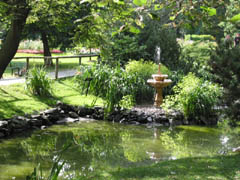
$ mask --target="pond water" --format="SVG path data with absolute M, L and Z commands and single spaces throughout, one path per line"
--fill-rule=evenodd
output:
M 54 161 L 61 155 L 61 162 L 65 161 L 61 174 L 61 179 L 70 179 L 70 177 L 86 177 L 91 178 L 98 174 L 104 175 L 104 173 L 121 168 L 150 165 L 160 161 L 177 159 L 186 157 L 209 156 L 213 156 L 219 154 L 228 153 L 233 147 L 240 146 L 240 142 L 237 141 L 236 134 L 221 131 L 215 128 L 211 128 L 192 126 L 181 126 L 171 129 L 164 127 L 152 127 L 128 125 L 116 124 L 98 121 L 88 122 L 76 123 L 65 125 L 58 125 L 26 135 L 7 140 L 0 141 L 0 180 L 6 180 L 15 179 L 19 180 L 26 179 L 26 176 L 32 173 L 34 168 L 40 163 L 43 173 L 49 173 Z M 67 150 L 61 153 L 65 146 L 71 144 Z

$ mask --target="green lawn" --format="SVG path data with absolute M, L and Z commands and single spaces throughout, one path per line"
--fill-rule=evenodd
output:
M 97 179 L 115 179 L 134 180 L 157 180 L 161 179 L 166 180 L 198 180 L 196 179 L 205 180 L 209 179 L 214 180 L 240 180 L 240 154 L 231 154 L 229 155 L 222 155 L 211 157 L 201 157 L 197 158 L 195 157 L 185 158 L 177 160 L 163 161 L 151 166 L 131 168 L 120 169 L 113 172 L 106 172 Z M 101 177 L 105 176 L 104 178 Z
M 89 95 L 87 96 L 81 94 L 81 89 L 76 87 L 74 83 L 72 78 L 67 78 L 69 79 L 65 79 L 54 81 L 53 86 L 53 98 L 43 98 L 35 97 L 28 93 L 25 89 L 23 84 L 16 84 L 8 86 L 0 86 L 0 104 L 1 102 L 0 111 L 0 119 L 5 118 L 9 118 L 15 115 L 19 115 L 30 114 L 42 110 L 50 108 L 55 105 L 58 100 L 59 100 L 65 103 L 76 105 L 86 105 L 90 106 L 97 97 Z M 103 106 L 103 102 L 101 99 L 97 99 L 96 105 Z
M 60 57 L 59 62 L 59 70 L 74 69 L 75 69 L 79 67 L 79 59 L 77 58 L 67 58 L 61 59 Z M 26 59 L 13 59 L 11 62 L 12 67 L 18 67 L 22 68 L 26 67 Z M 92 64 L 97 61 L 97 57 L 92 57 L 90 62 L 90 58 L 88 57 L 84 57 L 86 58 L 82 58 L 81 61 L 83 65 L 88 65 Z M 43 59 L 32 59 L 31 57 L 30 62 L 30 68 L 36 66 L 43 66 Z M 39 56 L 44 56 L 40 54 L 33 54 L 21 53 L 17 53 L 15 57 L 23 57 L 32 56 L 30 57 Z M 3 75 L 4 78 L 13 76 L 11 74 L 11 71 L 10 64 Z M 68 53 L 64 53 L 60 54 L 52 54 L 52 56 L 71 56 L 74 54 Z M 55 70 L 55 59 L 53 59 L 53 63 L 54 65 L 51 67 L 47 68 L 47 71 L 53 71 Z

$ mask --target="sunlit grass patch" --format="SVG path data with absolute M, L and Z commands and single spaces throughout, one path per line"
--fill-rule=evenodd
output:
M 96 99 L 96 97 L 88 95 L 89 96 L 82 95 L 80 88 L 75 87 L 74 82 L 70 79 L 63 79 L 58 81 L 54 81 L 53 86 L 53 98 L 48 98 L 33 96 L 24 89 L 24 84 L 16 84 L 8 86 L 0 86 L 0 104 L 1 102 L 0 111 L 0 118 L 9 118 L 15 115 L 20 115 L 29 114 L 46 109 L 50 108 L 55 105 L 58 100 L 62 101 L 62 102 L 74 105 L 85 106 L 91 106 Z M 95 105 L 102 106 L 104 101 L 98 98 Z

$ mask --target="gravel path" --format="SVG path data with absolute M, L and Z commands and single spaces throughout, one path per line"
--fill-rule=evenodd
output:
M 2 79 L 0 81 L 0 86 L 3 85 L 9 85 L 19 83 L 23 83 L 25 82 L 25 78 L 23 77 L 18 77 L 14 78 L 10 78 Z M 75 75 L 77 71 L 78 70 L 73 69 L 71 70 L 69 70 L 59 71 L 58 76 L 58 78 L 71 77 Z M 52 79 L 56 78 L 55 77 L 55 72 L 51 72 L 47 74 L 49 75 L 48 76 Z

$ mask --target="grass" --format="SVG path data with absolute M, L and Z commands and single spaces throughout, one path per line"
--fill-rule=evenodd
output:
M 117 169 L 116 171 L 108 172 L 102 172 L 101 175 L 96 175 L 97 179 L 126 180 L 157 180 L 161 179 L 166 180 L 195 180 L 199 179 L 204 180 L 208 179 L 215 180 L 230 180 L 228 179 L 236 180 L 240 180 L 240 154 L 225 155 L 210 157 L 192 157 L 175 160 L 166 161 L 160 162 L 151 166 L 138 167 L 132 168 Z
M 72 78 L 67 79 L 63 79 L 56 81 L 54 81 L 53 86 L 53 94 L 54 94 L 52 98 L 43 98 L 35 97 L 28 93 L 25 89 L 23 84 L 16 84 L 8 86 L 0 86 L 0 118 L 9 118 L 15 115 L 19 115 L 30 114 L 53 107 L 56 103 L 59 100 L 65 103 L 82 106 L 91 106 L 92 103 L 97 97 L 89 95 L 87 96 L 81 94 L 81 89 L 77 88 L 74 83 Z M 96 105 L 103 106 L 103 101 L 98 97 Z
M 60 57 L 59 62 L 59 70 L 74 69 L 76 69 L 79 65 L 79 59 L 77 58 L 67 58 L 61 59 Z M 18 67 L 22 68 L 26 67 L 26 59 L 13 59 L 11 62 L 12 67 Z M 43 66 L 43 59 L 37 59 L 31 58 L 30 61 L 30 68 L 36 66 Z M 92 64 L 97 61 L 97 57 L 92 57 L 92 61 L 91 62 L 89 57 L 85 57 L 81 59 L 82 64 L 84 65 L 88 65 Z M 39 56 L 44 56 L 41 54 L 32 54 L 22 53 L 18 53 L 14 56 L 17 57 L 25 57 L 32 56 L 30 57 Z M 12 77 L 10 65 L 9 65 L 3 75 L 4 78 L 8 77 Z M 52 54 L 52 56 L 70 56 L 74 54 L 69 53 L 64 53 L 62 54 Z M 55 71 L 55 59 L 53 59 L 53 66 L 48 68 L 47 67 L 47 71 Z

